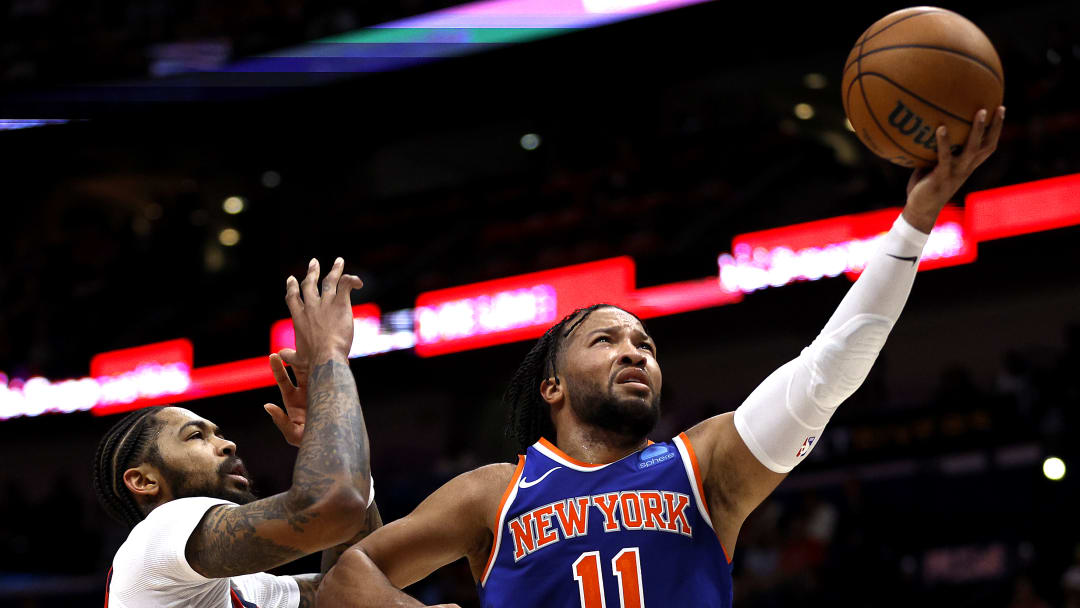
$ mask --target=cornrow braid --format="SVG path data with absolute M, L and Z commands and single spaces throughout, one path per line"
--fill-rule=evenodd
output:
M 156 438 L 161 426 L 156 416 L 158 407 L 139 410 L 123 418 L 112 427 L 99 442 L 96 450 L 92 475 L 94 489 L 99 502 L 111 517 L 133 528 L 146 516 L 123 481 L 123 475 L 126 470 L 143 462 L 156 458 Z
M 539 386 L 545 379 L 554 377 L 556 383 L 560 382 L 556 363 L 559 350 L 566 338 L 598 308 L 616 308 L 637 317 L 630 312 L 613 305 L 601 303 L 576 310 L 548 329 L 527 354 L 513 375 L 503 397 L 503 403 L 508 409 L 506 436 L 517 441 L 522 454 L 531 445 L 543 437 L 554 443 L 556 439 L 556 432 L 550 416 L 550 408 L 540 395 Z

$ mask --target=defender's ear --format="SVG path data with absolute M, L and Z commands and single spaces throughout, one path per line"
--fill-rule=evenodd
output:
M 138 498 L 148 499 L 153 503 L 163 492 L 161 475 L 154 466 L 146 462 L 136 467 L 126 470 L 123 475 L 123 481 L 128 490 Z

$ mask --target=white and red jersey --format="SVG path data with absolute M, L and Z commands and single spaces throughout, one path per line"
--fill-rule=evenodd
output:
M 132 531 L 115 555 L 107 584 L 105 608 L 297 608 L 301 596 L 297 584 L 291 577 L 258 573 L 227 578 L 206 578 L 195 571 L 186 560 L 186 548 L 189 537 L 209 509 L 218 505 L 236 505 L 230 501 L 205 497 L 193 497 L 173 500 L 154 509 Z

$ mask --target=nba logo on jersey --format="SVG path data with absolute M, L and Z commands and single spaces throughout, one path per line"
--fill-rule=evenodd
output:
M 810 450 L 816 438 L 812 436 L 806 438 L 796 455 L 796 457 L 801 457 L 806 455 Z

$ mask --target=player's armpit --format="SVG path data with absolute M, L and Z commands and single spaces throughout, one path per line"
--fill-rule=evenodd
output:
M 242 506 L 221 505 L 209 509 L 188 540 L 185 553 L 189 564 L 196 572 L 208 578 L 222 578 L 264 571 L 345 541 L 352 537 L 359 525 L 356 517 L 364 512 L 365 504 L 357 501 L 355 492 L 338 492 L 330 491 L 316 504 L 300 502 L 287 492 L 261 499 Z
M 712 522 L 721 541 L 730 556 L 734 550 L 739 530 L 744 520 L 779 484 L 787 476 L 768 470 L 751 452 L 735 428 L 733 412 L 727 412 L 710 418 L 685 431 L 697 458 Z
M 462 474 L 447 483 L 427 498 L 408 516 L 385 525 L 368 536 L 359 545 L 395 587 L 400 588 L 416 582 L 442 566 L 464 557 L 468 557 L 475 577 L 485 567 L 493 540 L 492 527 L 496 519 L 500 499 L 515 470 L 514 465 L 502 463 L 490 465 Z M 328 574 L 328 578 L 335 576 L 342 569 L 340 564 Z

